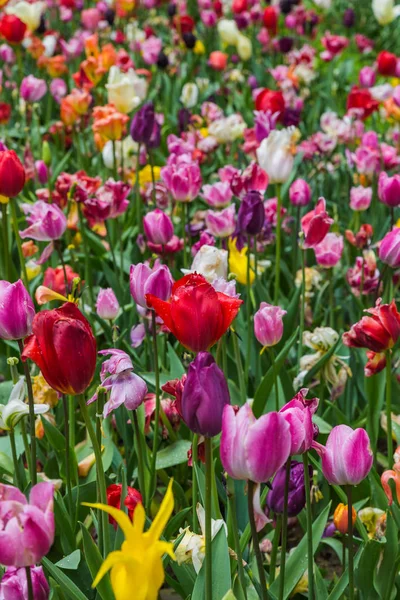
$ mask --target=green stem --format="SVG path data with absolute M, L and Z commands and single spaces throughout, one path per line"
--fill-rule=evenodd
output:
M 70 448 L 69 419 L 69 409 L 67 397 L 63 394 L 62 398 L 62 402 L 64 411 L 64 423 L 65 445 L 65 465 L 66 483 L 66 487 L 68 498 L 68 507 L 69 513 L 72 519 L 73 512 L 72 497 L 71 472 Z
M 151 170 L 152 188 L 152 200 L 155 207 L 156 207 L 157 203 L 156 202 L 156 189 L 155 184 L 154 165 L 154 161 L 152 153 L 151 153 L 150 149 L 146 149 L 148 150 L 148 154 L 150 165 Z
M 282 200 L 281 188 L 280 184 L 277 184 L 277 214 L 276 237 L 276 246 L 275 269 L 275 277 L 274 300 L 274 305 L 278 305 L 279 298 L 280 276 L 281 245 L 281 226 L 282 216 L 281 218 Z
M 335 307 L 334 300 L 334 282 L 333 269 L 332 267 L 329 271 L 329 280 L 330 278 L 329 285 L 329 327 L 333 328 L 334 326 L 334 305 Z
M 146 492 L 144 472 L 144 455 L 143 451 L 142 438 L 141 434 L 136 409 L 131 412 L 131 418 L 133 426 L 135 438 L 136 438 L 136 448 L 138 463 L 138 475 L 140 490 L 143 499 L 143 503 L 146 507 Z
M 303 455 L 304 476 L 306 499 L 306 510 L 307 528 L 308 560 L 308 576 L 309 598 L 310 600 L 314 600 L 314 557 L 312 533 L 312 514 L 311 499 L 310 484 L 309 465 L 308 454 L 306 451 Z
M 83 246 L 84 254 L 85 274 L 85 278 L 89 291 L 90 302 L 92 309 L 94 306 L 94 299 L 92 285 L 92 281 L 90 265 L 90 259 L 88 246 L 86 236 L 86 230 L 82 210 L 81 203 L 78 203 L 78 210 L 80 227 Z
M 278 374 L 276 368 L 275 359 L 275 355 L 274 351 L 272 347 L 268 347 L 268 353 L 270 357 L 271 364 L 273 371 L 273 377 L 275 393 L 275 408 L 277 412 L 278 412 L 280 408 L 279 399 L 279 389 Z
M 192 448 L 192 504 L 192 529 L 194 533 L 198 533 L 197 518 L 197 509 L 198 487 L 197 477 L 196 473 L 195 466 L 197 466 L 198 456 L 198 435 L 193 433 Z
M 75 448 L 75 406 L 74 397 L 69 395 L 68 399 L 69 421 L 70 421 L 69 432 L 69 441 L 70 447 L 73 451 Z
M 244 374 L 242 361 L 239 347 L 238 338 L 235 332 L 232 332 L 232 340 L 234 348 L 234 351 L 236 366 L 238 372 L 239 382 L 239 386 L 241 394 L 242 401 L 243 405 L 247 399 L 247 394 Z
M 136 170 L 135 189 L 136 211 L 136 222 L 138 230 L 138 233 L 140 233 L 142 229 L 142 220 L 141 216 L 142 210 L 142 203 L 140 193 L 139 173 L 140 169 L 140 144 L 138 144 L 137 154 L 136 159 Z
M 11 265 L 9 248 L 8 225 L 8 220 L 7 203 L 1 203 L 2 217 L 3 246 L 4 267 L 5 279 L 9 281 L 11 280 Z
M 243 565 L 242 551 L 241 550 L 237 517 L 236 505 L 234 489 L 234 480 L 228 478 L 227 486 L 228 488 L 228 498 L 232 525 L 235 548 L 238 564 L 238 572 L 239 580 L 242 590 L 245 599 L 247 599 L 246 587 L 246 583 Z
M 247 310 L 246 314 L 247 320 L 247 331 L 246 329 L 247 337 L 246 357 L 245 364 L 245 378 L 246 386 L 248 386 L 249 375 L 251 356 L 251 343 L 252 339 L 251 330 L 251 319 L 252 311 L 250 293 L 251 288 L 250 279 L 250 259 L 251 243 L 250 234 L 247 237 L 247 244 L 248 250 L 247 257 L 246 280 L 246 306 Z
M 24 420 L 22 420 L 21 423 L 21 431 L 24 447 L 25 456 L 27 465 L 28 465 L 28 470 L 30 474 L 31 472 L 31 461 L 30 448 Z
M 271 559 L 269 571 L 269 588 L 272 584 L 275 581 L 276 563 L 281 532 L 282 526 L 282 519 L 281 515 L 277 515 L 276 524 L 274 535 L 271 555 Z
M 280 570 L 279 579 L 280 583 L 279 590 L 279 600 L 283 600 L 284 596 L 285 573 L 286 561 L 287 537 L 288 511 L 288 499 L 290 478 L 291 466 L 291 458 L 289 455 L 286 465 L 286 472 L 284 492 L 284 506 L 282 520 L 282 536 L 281 555 Z
M 156 405 L 155 410 L 155 416 L 153 438 L 153 444 L 150 475 L 150 491 L 148 501 L 148 507 L 149 507 L 155 491 L 156 483 L 156 461 L 158 445 L 158 435 L 160 415 L 160 379 L 159 372 L 158 349 L 157 338 L 156 319 L 156 315 L 154 311 L 152 311 L 152 336 L 153 346 L 154 362 L 155 384 Z
M 253 548 L 256 558 L 259 575 L 260 584 L 261 588 L 262 600 L 266 600 L 268 596 L 265 574 L 263 563 L 263 559 L 259 544 L 255 520 L 254 516 L 253 499 L 255 486 L 255 482 L 248 480 L 248 509 L 250 526 L 253 544 Z
M 348 503 L 348 561 L 349 583 L 349 600 L 354 600 L 354 567 L 353 544 L 353 529 L 352 506 L 352 488 L 349 484 L 346 488 Z
M 29 416 L 30 426 L 30 435 L 31 439 L 30 441 L 31 457 L 30 467 L 31 483 L 33 487 L 37 482 L 36 459 L 36 445 L 35 424 L 34 401 L 33 394 L 32 383 L 30 375 L 29 368 L 27 361 L 23 361 L 23 366 L 26 382 L 28 393 Z M 22 355 L 23 349 L 23 344 L 22 340 L 18 340 L 19 349 Z
M 187 242 L 186 225 L 187 215 L 186 211 L 186 207 L 183 202 L 182 204 L 181 202 L 181 213 L 182 233 L 182 237 L 184 241 L 183 252 L 183 267 L 187 269 L 187 248 L 188 244 Z
M 386 405 L 387 427 L 387 447 L 388 461 L 389 467 L 392 463 L 393 459 L 393 449 L 392 426 L 392 412 L 391 408 L 392 394 L 392 384 L 391 361 L 391 353 L 390 349 L 386 351 Z
M 300 250 L 301 257 L 302 279 L 301 287 L 300 321 L 299 334 L 298 357 L 298 370 L 300 373 L 300 361 L 302 356 L 303 334 L 305 327 L 305 251 L 302 247 Z
M 116 154 L 116 144 L 115 140 L 112 140 L 112 144 L 113 164 L 113 176 L 115 181 L 119 180 L 118 179 L 118 168 Z
M 22 243 L 19 232 L 18 225 L 18 221 L 16 209 L 16 199 L 14 198 L 10 200 L 11 215 L 12 217 L 12 223 L 17 246 L 20 263 L 20 267 L 22 274 L 23 281 L 26 288 L 29 292 L 29 281 L 26 268 L 25 260 L 23 254 L 22 247 Z
M 101 503 L 107 505 L 106 483 L 104 470 L 102 460 L 101 447 L 99 446 L 94 428 L 88 412 L 87 406 L 83 395 L 79 395 L 79 403 L 81 411 L 85 424 L 93 449 L 95 455 L 96 465 L 99 481 Z M 103 547 L 103 557 L 105 558 L 109 554 L 110 548 L 108 521 L 107 513 L 103 511 L 99 511 L 99 517 L 102 521 L 102 525 L 104 534 Z
M 206 472 L 205 487 L 205 600 L 213 600 L 212 589 L 212 528 L 211 513 L 212 509 L 211 505 L 212 485 L 212 442 L 211 438 L 206 437 L 204 441 L 205 447 Z
M 28 600 L 35 600 L 33 591 L 33 587 L 31 575 L 31 567 L 25 567 L 26 578 L 27 580 Z
M 15 436 L 14 432 L 12 429 L 9 431 L 10 447 L 11 445 L 12 456 L 14 468 L 14 480 L 18 488 L 21 489 L 21 483 L 19 475 L 19 469 L 17 453 L 16 449 Z

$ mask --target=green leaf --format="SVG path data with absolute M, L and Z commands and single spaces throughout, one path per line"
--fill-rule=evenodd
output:
M 255 416 L 258 417 L 264 412 L 268 398 L 273 387 L 274 383 L 274 370 L 271 366 L 262 380 L 255 393 L 252 407 Z M 284 363 L 290 350 L 297 339 L 298 335 L 298 327 L 295 332 L 294 332 L 276 358 L 274 366 L 278 374 Z
M 75 570 L 78 568 L 81 558 L 81 550 L 77 549 L 67 556 L 55 563 L 55 566 L 67 570 Z
M 0 470 L 2 470 L 6 472 L 10 475 L 14 473 L 14 467 L 13 462 L 9 455 L 3 452 L 0 452 Z
M 219 531 L 212 542 L 212 600 L 221 600 L 224 596 L 231 588 L 231 577 L 229 551 L 224 526 Z M 205 572 L 205 561 L 198 574 L 193 591 L 191 600 L 204 600 Z
M 315 570 L 315 594 L 316 600 L 326 600 L 328 595 L 327 588 L 326 584 L 321 574 L 320 569 L 316 567 Z
M 349 576 L 348 569 L 346 569 L 338 581 L 329 595 L 327 600 L 342 600 L 344 597 L 344 592 L 348 586 L 349 580 Z M 361 555 L 361 548 L 360 548 L 354 558 L 354 568 L 357 568 Z
M 0 403 L 3 404 L 7 404 L 13 387 L 13 385 L 12 381 L 2 381 L 4 382 L 0 382 Z
M 379 598 L 378 594 L 374 591 L 373 580 L 379 558 L 383 548 L 383 543 L 379 542 L 376 540 L 371 540 L 362 548 L 359 564 L 355 574 L 355 578 L 356 584 L 361 600 L 376 600 Z
M 294 551 L 290 555 L 287 561 L 286 568 L 284 592 L 284 598 L 288 598 L 307 568 L 308 557 L 307 546 L 307 535 L 304 535 L 302 539 Z M 313 523 L 312 532 L 314 554 L 316 552 L 324 531 L 329 514 L 331 503 L 329 503 Z M 270 595 L 274 598 L 278 598 L 279 594 L 279 588 L 280 584 L 278 576 L 269 590 Z
M 83 523 L 79 523 L 81 529 L 83 542 L 83 546 L 85 558 L 87 564 L 91 575 L 94 580 L 103 562 L 103 558 L 98 548 Z M 114 596 L 111 585 L 109 574 L 107 573 L 97 585 L 96 590 L 103 600 L 109 600 L 114 598 Z
M 48 572 L 61 587 L 63 592 L 66 597 L 72 600 L 88 600 L 81 590 L 77 587 L 65 573 L 55 565 L 48 559 L 44 557 L 42 560 L 42 563 L 47 572 Z
M 191 446 L 191 442 L 187 440 L 178 440 L 178 441 L 163 449 L 157 453 L 156 468 L 158 470 L 164 469 L 180 464 L 187 462 L 187 454 Z
M 375 574 L 374 586 L 379 595 L 382 600 L 389 600 L 396 597 L 396 589 L 394 585 L 395 578 L 399 561 L 398 531 L 393 518 L 390 512 L 387 512 L 386 527 L 386 542 L 378 571 Z
M 186 515 L 190 514 L 191 510 L 191 507 L 187 507 L 182 510 L 171 518 L 167 525 L 163 535 L 168 540 L 172 538 L 176 533 L 183 523 L 185 519 Z
M 379 431 L 380 415 L 384 401 L 385 391 L 385 371 L 369 377 L 365 377 L 364 381 L 365 389 L 365 393 L 367 400 L 367 423 L 366 427 L 370 440 L 372 449 L 374 453 L 376 452 L 378 435 Z
M 46 419 L 42 415 L 41 419 L 44 429 L 46 438 L 53 449 L 57 452 L 65 452 L 66 443 L 64 435 L 51 423 Z
M 313 415 L 313 422 L 318 426 L 320 435 L 321 434 L 329 434 L 332 429 L 332 426 L 323 419 L 317 415 Z
M 168 349 L 168 354 L 170 369 L 169 376 L 170 374 L 171 379 L 180 378 L 186 373 L 185 369 L 170 342 L 169 341 L 167 345 Z

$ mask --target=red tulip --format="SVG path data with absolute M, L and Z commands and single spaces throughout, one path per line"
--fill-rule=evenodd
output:
M 11 116 L 11 105 L 7 103 L 4 102 L 0 102 L 0 124 L 4 124 L 8 122 Z
M 258 94 L 255 101 L 255 106 L 256 110 L 261 111 L 271 111 L 272 115 L 277 113 L 279 118 L 282 116 L 285 109 L 285 101 L 282 92 L 271 90 L 266 88 L 261 91 Z
M 278 19 L 278 12 L 276 6 L 269 6 L 264 9 L 263 19 L 264 25 L 270 34 L 276 35 L 277 31 Z
M 158 315 L 183 346 L 195 352 L 205 351 L 218 341 L 229 327 L 236 316 L 243 301 L 215 291 L 202 275 L 194 273 L 185 276 L 174 284 L 170 300 L 166 302 L 150 294 L 146 294 L 146 300 L 149 307 L 153 308 Z
M 139 491 L 134 488 L 127 486 L 127 494 L 124 501 L 124 505 L 128 510 L 128 515 L 131 520 L 133 519 L 135 509 L 138 504 L 143 502 L 142 497 Z M 121 504 L 121 500 L 122 484 L 110 484 L 107 489 L 107 504 L 115 508 L 119 509 Z M 113 517 L 109 516 L 109 523 L 113 525 L 116 530 L 117 524 Z
M 194 20 L 190 16 L 186 15 L 175 15 L 173 19 L 173 23 L 175 27 L 180 34 L 190 33 L 193 31 L 195 24 Z
M 59 393 L 74 395 L 83 393 L 92 381 L 96 364 L 96 342 L 89 323 L 74 303 L 66 303 L 58 309 L 41 311 L 35 315 L 32 326 L 33 334 L 25 339 L 25 345 L 22 355 L 22 360 L 30 359 L 37 364 L 48 384 Z
M 397 59 L 396 55 L 387 51 L 383 51 L 378 54 L 377 60 L 377 65 L 378 71 L 381 75 L 388 76 L 394 76 L 396 73 Z
M 8 198 L 17 196 L 23 189 L 25 182 L 25 170 L 15 151 L 11 150 L 0 152 L 0 195 Z
M 23 22 L 15 15 L 9 14 L 11 15 L 4 15 L 0 22 L 0 33 L 9 43 L 16 44 L 20 43 L 24 38 L 27 27 L 25 23 Z
M 394 300 L 389 304 L 381 304 L 380 298 L 374 307 L 367 310 L 367 315 L 351 327 L 350 331 L 343 334 L 343 341 L 346 346 L 364 348 L 379 353 L 393 347 L 400 336 L 400 314 L 397 310 L 396 304 Z
M 354 86 L 351 90 L 347 99 L 347 111 L 353 108 L 362 110 L 362 118 L 365 119 L 378 109 L 379 103 L 375 100 L 373 98 L 369 90 L 367 89 L 361 89 L 356 86 Z
M 326 203 L 325 199 L 320 197 L 315 208 L 304 215 L 301 220 L 301 226 L 305 236 L 304 241 L 304 247 L 314 247 L 323 241 L 329 230 L 329 229 L 333 222 L 326 211 Z

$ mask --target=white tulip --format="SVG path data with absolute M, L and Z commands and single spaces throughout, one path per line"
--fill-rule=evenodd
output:
M 199 89 L 195 83 L 187 83 L 183 86 L 180 98 L 181 101 L 186 108 L 192 108 L 198 103 Z
M 29 415 L 29 406 L 24 402 L 25 394 L 25 381 L 22 377 L 13 387 L 7 405 L 0 404 L 0 430 L 12 430 L 23 417 Z M 34 410 L 35 414 L 44 414 L 49 410 L 49 406 L 46 404 L 34 404 Z
M 299 139 L 299 130 L 292 126 L 285 129 L 272 131 L 267 138 L 264 139 L 257 150 L 257 159 L 260 166 L 268 174 L 270 183 L 284 183 L 290 176 L 293 166 L 294 158 L 292 150 L 293 144 Z
M 124 140 L 115 142 L 115 153 L 117 165 L 119 167 L 130 168 L 135 166 L 136 157 L 138 146 L 129 134 Z M 114 158 L 113 153 L 113 142 L 111 141 L 107 141 L 102 151 L 103 162 L 108 169 L 113 169 Z
M 196 272 L 204 276 L 207 281 L 211 283 L 218 278 L 222 278 L 227 279 L 228 263 L 228 252 L 209 245 L 203 245 L 196 254 L 192 263 L 190 270 L 182 269 L 183 274 L 187 274 Z
M 46 2 L 41 1 L 30 4 L 29 2 L 23 0 L 12 6 L 8 6 L 6 9 L 6 13 L 16 15 L 21 21 L 25 23 L 28 29 L 32 32 L 36 30 L 39 27 L 42 15 L 47 6 Z
M 240 114 L 234 114 L 229 116 L 213 121 L 208 128 L 209 135 L 213 137 L 221 144 L 232 142 L 243 137 L 243 133 L 247 126 Z
M 376 19 L 380 25 L 385 25 L 390 23 L 396 18 L 400 15 L 400 5 L 396 6 L 395 7 L 394 0 L 372 0 L 372 10 Z
M 250 59 L 252 55 L 252 44 L 250 39 L 243 34 L 239 34 L 236 44 L 236 48 L 239 56 L 241 60 L 246 61 Z
M 108 82 L 105 86 L 108 92 L 108 102 L 116 107 L 117 110 L 125 114 L 129 113 L 143 101 L 147 93 L 147 89 L 148 85 L 146 80 L 138 76 L 133 69 L 129 69 L 125 74 L 116 66 L 111 66 L 109 73 Z
M 221 19 L 217 25 L 218 32 L 222 42 L 226 44 L 236 46 L 239 35 L 241 35 L 235 21 L 226 19 Z

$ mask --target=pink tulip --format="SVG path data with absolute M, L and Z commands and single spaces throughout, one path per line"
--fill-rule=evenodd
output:
M 39 79 L 32 75 L 29 75 L 22 80 L 20 88 L 20 94 L 23 99 L 28 103 L 32 103 L 40 101 L 42 97 L 46 94 L 47 89 L 47 85 L 45 81 L 41 79 Z
M 362 87 L 366 87 L 367 88 L 371 87 L 375 84 L 376 78 L 376 73 L 375 71 L 372 67 L 366 66 L 360 70 L 359 77 L 359 82 Z
M 137 304 L 143 308 L 148 307 L 145 298 L 147 293 L 166 301 L 170 298 L 173 281 L 170 271 L 166 265 L 161 265 L 157 259 L 152 268 L 143 262 L 136 265 L 131 265 L 130 272 L 130 293 Z
M 29 596 L 28 591 L 28 587 L 25 568 L 8 567 L 3 576 L 0 583 L 0 598 L 3 600 L 28 600 Z M 50 591 L 49 586 L 41 566 L 30 567 L 33 596 L 34 600 L 48 600 Z
M 156 63 L 158 59 L 160 53 L 162 49 L 162 40 L 155 36 L 151 36 L 144 40 L 141 44 L 141 51 L 144 62 L 148 65 L 152 65 Z
M 222 419 L 222 429 L 220 451 L 222 465 L 233 479 L 249 480 L 259 483 L 268 481 L 285 462 L 289 456 L 291 446 L 290 427 L 283 415 L 273 412 L 263 415 L 257 420 L 254 415 L 249 404 L 247 403 L 238 409 L 230 405 L 225 406 Z
M 304 243 L 304 248 L 314 247 L 322 241 L 328 232 L 330 227 L 334 222 L 332 218 L 331 219 L 326 211 L 326 203 L 325 199 L 320 197 L 314 210 L 312 210 L 305 215 L 304 216 L 301 221 L 301 225 L 305 236 Z
M 84 28 L 90 31 L 96 31 L 97 28 L 101 19 L 101 15 L 100 11 L 95 8 L 90 8 L 82 11 L 81 14 L 81 22 Z
M 106 289 L 100 289 L 99 292 L 96 303 L 96 311 L 99 316 L 103 319 L 112 320 L 116 318 L 118 314 L 119 310 L 119 304 L 114 292 L 110 287 Z
M 0 280 L 0 339 L 9 340 L 17 340 L 25 338 L 32 333 L 32 324 L 35 314 L 35 310 L 33 302 L 28 292 L 24 286 L 22 280 L 12 283 L 4 280 Z
M 380 244 L 379 249 L 379 256 L 380 260 L 391 267 L 396 269 L 400 267 L 400 228 L 394 228 L 393 230 L 386 234 Z
M 221 238 L 229 237 L 235 230 L 236 225 L 235 214 L 235 206 L 232 205 L 221 211 L 207 211 L 205 222 L 208 230 L 214 237 Z
M 229 181 L 221 181 L 211 185 L 208 184 L 203 186 L 201 195 L 209 206 L 216 208 L 221 208 L 229 205 L 232 199 L 233 195 Z
M 292 205 L 302 207 L 300 206 L 305 206 L 310 202 L 311 198 L 311 189 L 308 183 L 303 179 L 299 178 L 294 181 L 291 185 L 289 191 L 289 198 Z
M 262 301 L 259 309 L 254 316 L 254 332 L 257 339 L 262 345 L 264 347 L 271 347 L 277 344 L 281 340 L 283 333 L 283 323 L 282 318 L 287 312 L 278 306 L 274 306 Z
M 40 482 L 31 489 L 29 503 L 21 491 L 10 485 L 0 484 L 0 563 L 7 566 L 22 567 L 31 566 L 40 561 L 49 551 L 53 543 L 55 530 L 53 506 L 53 485 L 46 482 Z
M 313 446 L 322 458 L 322 469 L 325 477 L 330 484 L 343 485 L 357 485 L 368 475 L 373 463 L 373 455 L 370 446 L 370 441 L 367 432 L 361 428 L 354 430 L 350 427 L 346 425 L 340 425 L 333 428 L 328 437 L 325 448 L 314 441 Z
M 315 256 L 318 264 L 326 268 L 332 268 L 340 261 L 342 254 L 344 245 L 343 242 L 343 236 L 332 233 L 328 233 L 322 241 L 314 247 Z
M 378 184 L 378 195 L 381 202 L 391 207 L 395 207 L 400 205 L 400 175 L 397 174 L 391 177 L 388 176 L 386 172 L 381 172 L 379 177 Z
M 194 162 L 187 162 L 185 155 L 178 157 L 174 165 L 173 161 L 169 164 L 161 169 L 161 176 L 174 200 L 182 202 L 192 202 L 198 195 L 202 184 L 201 172 L 198 164 Z
M 27 220 L 29 227 L 19 233 L 22 239 L 29 238 L 39 241 L 49 241 L 59 239 L 65 232 L 67 225 L 67 220 L 64 214 L 56 204 L 49 204 L 43 201 L 38 201 L 33 204 L 22 204 L 21 207 L 25 215 L 28 215 Z
M 371 203 L 372 197 L 372 187 L 367 187 L 359 186 L 357 187 L 352 187 L 350 190 L 350 208 L 355 211 L 363 211 L 368 209 Z
M 67 93 L 67 86 L 63 79 L 57 78 L 56 78 L 51 81 L 50 86 L 50 92 L 54 99 L 57 103 L 60 103 L 62 99 Z
M 283 415 L 290 427 L 290 432 L 291 444 L 290 455 L 302 454 L 310 449 L 313 441 L 314 432 L 314 428 L 312 420 L 312 415 L 317 411 L 319 400 L 315 398 L 308 400 L 305 398 L 309 389 L 303 389 L 300 390 L 296 396 L 289 402 L 281 408 L 279 412 Z
M 167 244 L 171 239 L 174 234 L 174 228 L 170 217 L 163 211 L 158 208 L 148 213 L 147 213 L 143 219 L 144 232 L 147 238 L 152 244 L 161 245 Z

